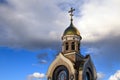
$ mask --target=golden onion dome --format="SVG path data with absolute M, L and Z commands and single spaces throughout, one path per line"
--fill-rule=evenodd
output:
M 64 32 L 63 36 L 68 35 L 76 35 L 80 36 L 80 32 L 78 31 L 76 27 L 75 28 L 72 22 L 71 22 L 70 26 L 67 28 L 66 29 Z

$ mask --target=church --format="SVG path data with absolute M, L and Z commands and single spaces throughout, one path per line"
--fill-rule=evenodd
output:
M 56 57 L 54 61 L 53 61 L 49 67 L 47 74 L 47 80 L 97 80 L 97 77 L 96 70 L 92 61 L 90 55 L 83 56 L 81 53 L 80 48 L 80 46 L 82 38 L 79 31 L 77 29 L 73 24 L 73 11 L 75 11 L 75 9 L 71 8 L 70 12 L 69 10 L 70 16 L 71 18 L 69 27 L 65 29 L 65 30 L 62 37 L 62 50 Z

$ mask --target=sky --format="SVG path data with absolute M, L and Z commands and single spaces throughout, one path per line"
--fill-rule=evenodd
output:
M 42 80 L 46 80 L 45 76 L 49 66 L 55 58 L 57 54 L 61 51 L 61 46 L 62 42 L 61 38 L 65 29 L 69 26 L 70 22 L 70 17 L 68 13 L 69 9 L 72 7 L 76 9 L 74 13 L 73 22 L 77 29 L 79 30 L 82 37 L 81 46 L 81 54 L 85 56 L 86 54 L 90 54 L 92 58 L 92 60 L 96 68 L 98 79 L 96 80 L 119 80 L 120 78 L 120 43 L 120 0 L 50 0 L 0 0 L 0 79 L 3 80 L 37 80 L 35 79 Z

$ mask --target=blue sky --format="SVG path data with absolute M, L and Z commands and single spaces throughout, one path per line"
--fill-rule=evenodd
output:
M 76 27 L 80 32 L 82 37 L 81 48 L 81 52 L 83 55 L 90 54 L 91 56 L 97 71 L 98 76 L 98 80 L 118 80 L 120 79 L 119 74 L 120 76 L 120 63 L 119 65 L 120 57 L 119 59 L 120 53 L 120 18 L 120 1 L 118 0 L 63 0 L 54 0 L 50 1 L 46 0 L 11 0 L 0 0 L 0 72 L 0 79 L 3 80 L 33 80 L 37 78 L 43 78 L 45 75 L 48 68 L 50 64 L 54 59 L 57 54 L 61 51 L 61 37 L 64 31 L 69 25 L 70 23 L 68 11 L 70 7 L 74 7 L 76 9 L 74 17 L 74 24 Z
M 1 65 L 0 69 L 1 73 L 0 71 L 1 76 L 0 78 L 3 80 L 10 80 L 8 79 L 15 80 L 26 80 L 28 76 L 29 75 L 35 72 L 46 73 L 47 69 L 50 64 L 50 63 L 53 59 L 54 58 L 50 55 L 49 57 L 46 58 L 49 58 L 49 61 L 45 62 L 47 63 L 43 62 L 43 63 L 39 60 L 42 60 L 36 57 L 40 54 L 46 53 L 50 54 L 54 54 L 57 52 L 54 50 L 55 51 L 48 49 L 43 50 L 31 51 L 23 49 L 13 49 L 5 47 L 0 47 L 0 54 L 1 52 L 0 61 Z

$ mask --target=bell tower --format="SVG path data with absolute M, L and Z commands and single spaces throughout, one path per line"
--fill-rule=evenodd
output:
M 80 33 L 73 24 L 73 20 L 72 15 L 73 17 L 73 11 L 75 11 L 75 9 L 71 8 L 71 10 L 69 11 L 71 19 L 70 20 L 70 24 L 68 28 L 64 31 L 62 38 L 62 50 L 63 54 L 68 54 L 66 53 L 72 52 L 79 53 L 80 51 L 80 42 L 82 38 L 80 35 Z

